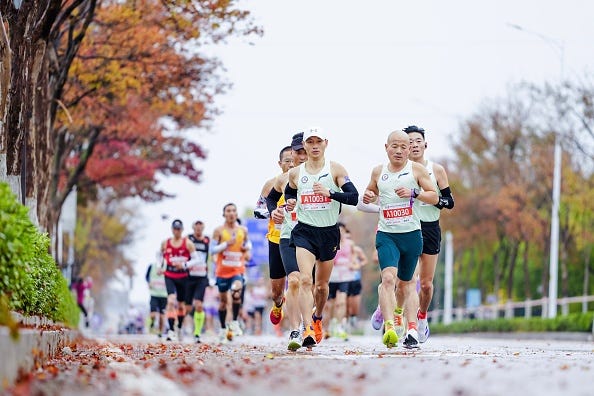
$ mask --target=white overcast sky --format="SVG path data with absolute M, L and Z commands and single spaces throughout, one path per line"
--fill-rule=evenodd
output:
M 311 125 L 323 127 L 330 135 L 327 157 L 343 164 L 360 192 L 365 188 L 373 166 L 385 161 L 384 142 L 389 132 L 414 123 L 427 129 L 428 157 L 437 158 L 451 156 L 447 140 L 455 134 L 460 122 L 477 111 L 483 101 L 505 94 L 511 84 L 521 81 L 541 82 L 559 80 L 562 62 L 565 77 L 576 77 L 594 70 L 594 1 L 578 0 L 419 1 L 283 0 L 240 1 L 240 6 L 249 9 L 265 33 L 261 38 L 235 40 L 216 51 L 228 71 L 224 74 L 234 87 L 216 102 L 224 113 L 214 121 L 212 130 L 196 133 L 196 139 L 208 152 L 208 159 L 198 164 L 204 172 L 203 183 L 196 185 L 177 178 L 164 179 L 161 186 L 178 197 L 155 204 L 139 203 L 136 242 L 126 253 L 134 260 L 137 273 L 131 296 L 133 301 L 148 302 L 148 292 L 142 277 L 161 241 L 170 236 L 171 219 L 181 218 L 190 233 L 193 220 L 200 219 L 205 222 L 208 233 L 222 223 L 221 210 L 226 202 L 235 202 L 241 214 L 254 205 L 264 181 L 278 173 L 278 152 L 296 131 Z M 509 27 L 510 22 L 536 33 L 522 32 Z M 554 46 L 553 42 L 563 43 L 564 55 Z M 549 37 L 548 42 L 536 34 Z

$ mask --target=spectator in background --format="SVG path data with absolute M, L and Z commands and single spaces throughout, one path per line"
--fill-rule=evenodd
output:
M 89 328 L 89 316 L 87 311 L 84 305 L 85 291 L 92 288 L 92 279 L 89 275 L 84 279 L 81 277 L 76 277 L 72 283 L 72 288 L 76 294 L 77 304 L 84 316 L 85 320 L 85 327 Z

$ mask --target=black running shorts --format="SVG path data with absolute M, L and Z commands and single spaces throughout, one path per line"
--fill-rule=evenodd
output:
M 290 245 L 303 248 L 311 252 L 319 261 L 328 261 L 333 259 L 340 248 L 340 233 L 338 225 L 323 227 L 316 227 L 304 223 L 298 222 L 291 234 Z
M 278 279 L 285 278 L 286 274 L 285 270 L 281 256 L 279 244 L 269 241 L 268 240 L 269 262 L 269 273 L 270 279 Z
M 439 254 L 440 250 L 441 240 L 441 231 L 439 223 L 439 220 L 431 222 L 421 222 L 421 226 L 423 241 L 423 249 L 422 254 L 435 255 Z

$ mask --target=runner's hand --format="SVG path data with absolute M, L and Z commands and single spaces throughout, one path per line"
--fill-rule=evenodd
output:
M 362 199 L 364 204 L 368 204 L 374 202 L 376 199 L 376 194 L 372 191 L 367 189 L 363 195 L 363 199 Z
M 290 212 L 291 211 L 295 208 L 296 204 L 296 199 L 292 198 L 286 201 L 286 210 Z

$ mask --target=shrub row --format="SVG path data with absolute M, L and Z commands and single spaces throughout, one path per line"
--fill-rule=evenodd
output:
M 566 316 L 558 316 L 552 319 L 536 317 L 528 318 L 518 318 L 506 319 L 502 318 L 490 320 L 466 320 L 445 325 L 441 323 L 437 323 L 431 324 L 431 332 L 435 334 L 449 334 L 479 332 L 592 332 L 594 316 L 594 312 L 588 312 L 586 313 L 573 313 Z
M 49 252 L 50 241 L 47 234 L 42 234 L 29 218 L 27 208 L 19 203 L 7 183 L 0 183 L 0 289 L 7 302 L 7 308 L 27 316 L 41 316 L 71 326 L 76 326 L 79 319 L 79 311 L 72 294 L 69 289 L 66 281 Z

